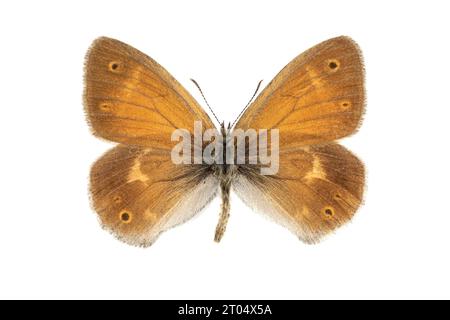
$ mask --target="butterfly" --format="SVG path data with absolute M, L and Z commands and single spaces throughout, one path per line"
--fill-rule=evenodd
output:
M 118 144 L 93 164 L 90 175 L 91 202 L 104 228 L 126 243 L 138 246 L 151 246 L 163 231 L 187 221 L 199 212 L 219 193 L 222 200 L 219 222 L 216 228 L 215 241 L 219 242 L 224 234 L 230 212 L 230 194 L 232 190 L 251 208 L 268 216 L 289 230 L 305 243 L 315 243 L 351 219 L 362 202 L 365 182 L 364 164 L 354 155 L 335 141 L 356 132 L 361 123 L 365 105 L 364 70 L 361 52 L 357 44 L 348 37 L 342 36 L 322 42 L 293 59 L 263 90 L 231 127 L 221 124 L 220 134 L 226 137 L 232 132 L 254 128 L 276 129 L 279 135 L 278 171 L 271 175 L 260 174 L 261 163 L 190 163 L 174 163 L 171 158 L 174 145 L 172 135 L 175 129 L 194 134 L 195 123 L 200 123 L 202 132 L 216 128 L 209 116 L 188 92 L 158 63 L 133 47 L 114 39 L 103 37 L 96 39 L 88 51 L 85 62 L 84 106 L 87 120 L 94 135 Z M 248 149 L 249 139 L 243 139 L 244 150 Z M 205 149 L 203 142 L 193 148 Z

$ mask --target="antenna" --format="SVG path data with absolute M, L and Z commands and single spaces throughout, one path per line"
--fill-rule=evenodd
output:
M 212 113 L 214 117 L 219 124 L 220 126 L 220 122 L 218 118 L 210 106 L 204 95 L 202 90 L 199 85 L 194 79 L 190 79 L 195 85 L 201 94 L 206 104 Z
M 260 87 L 263 80 L 260 80 L 254 93 L 251 98 L 247 104 L 240 113 L 231 126 L 232 128 L 240 118 L 241 116 L 249 106 L 255 97 L 257 93 L 258 92 Z

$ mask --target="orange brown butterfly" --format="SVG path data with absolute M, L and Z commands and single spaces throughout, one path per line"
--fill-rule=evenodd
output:
M 93 206 L 103 226 L 124 242 L 138 246 L 150 246 L 163 231 L 187 221 L 200 212 L 219 192 L 222 199 L 220 216 L 215 235 L 215 241 L 219 242 L 224 234 L 230 212 L 230 196 L 231 188 L 247 204 L 256 211 L 266 214 L 285 227 L 306 243 L 314 243 L 351 219 L 362 202 L 365 180 L 364 166 L 358 158 L 335 141 L 355 132 L 360 125 L 365 106 L 364 71 L 361 53 L 356 43 L 348 37 L 342 36 L 321 43 L 297 56 L 271 81 L 233 124 L 226 127 L 221 122 L 220 133 L 225 139 L 234 131 L 255 128 L 276 129 L 279 133 L 279 168 L 276 174 L 268 175 L 260 174 L 261 163 L 205 163 L 173 163 L 171 156 L 174 146 L 172 135 L 175 130 L 181 129 L 193 135 L 195 123 L 200 123 L 202 132 L 216 128 L 209 116 L 187 91 L 161 66 L 151 58 L 130 46 L 117 40 L 103 37 L 94 41 L 86 56 L 85 71 L 84 105 L 88 122 L 94 135 L 119 144 L 93 163 L 90 176 L 90 191 Z M 251 139 L 245 139 L 241 143 L 246 151 Z M 198 149 L 204 150 L 206 146 L 203 141 Z

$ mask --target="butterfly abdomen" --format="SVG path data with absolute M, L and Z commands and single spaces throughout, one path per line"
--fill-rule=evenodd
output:
M 228 165 L 224 164 L 221 168 L 222 169 L 219 175 L 219 183 L 222 201 L 220 214 L 219 221 L 216 228 L 215 239 L 216 242 L 220 242 L 221 238 L 223 237 L 230 214 L 229 215 L 230 209 L 230 197 L 231 185 L 233 174 L 233 169 L 232 165 Z

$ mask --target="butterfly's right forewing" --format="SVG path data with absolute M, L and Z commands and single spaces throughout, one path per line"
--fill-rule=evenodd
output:
M 364 109 L 365 97 L 363 60 L 359 49 L 354 41 L 347 37 L 338 37 L 324 42 L 306 51 L 291 61 L 268 85 L 246 111 L 236 124 L 236 128 L 244 129 L 268 129 L 277 128 L 280 133 L 280 146 L 285 149 L 293 148 L 334 141 L 354 133 L 360 124 Z

